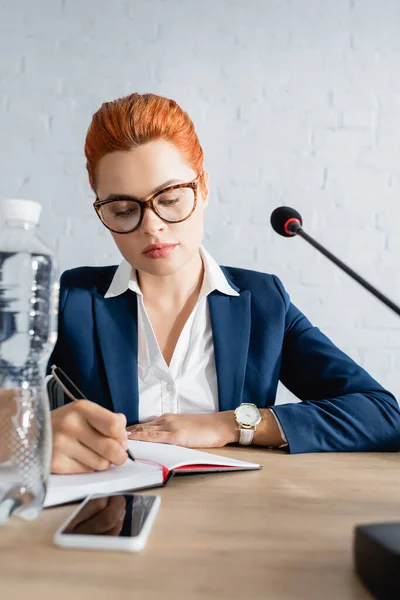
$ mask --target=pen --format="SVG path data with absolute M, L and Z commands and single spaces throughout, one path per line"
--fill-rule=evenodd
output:
M 54 378 L 61 388 L 65 393 L 71 400 L 76 401 L 80 399 L 87 399 L 86 397 L 61 368 L 55 365 L 51 365 L 51 372 Z M 62 375 L 69 383 L 75 390 L 77 392 L 78 398 L 72 394 L 61 380 L 59 376 L 55 372 L 57 369 Z M 127 447 L 126 451 L 127 455 L 130 460 L 135 461 L 135 458 L 131 451 Z
M 131 451 L 130 452 L 129 448 L 127 448 L 126 451 L 129 458 L 133 461 L 135 461 L 135 458 Z

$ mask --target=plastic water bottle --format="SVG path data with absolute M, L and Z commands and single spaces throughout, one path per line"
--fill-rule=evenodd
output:
M 31 520 L 38 515 L 43 507 L 51 458 L 51 442 L 50 407 L 44 383 L 46 364 L 56 339 L 58 298 L 58 286 L 53 252 L 37 237 L 36 232 L 42 205 L 28 200 L 5 200 L 0 203 L 0 523 L 5 522 L 13 513 Z

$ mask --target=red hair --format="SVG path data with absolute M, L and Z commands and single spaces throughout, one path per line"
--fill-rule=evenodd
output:
M 104 103 L 93 116 L 86 136 L 85 149 L 86 162 L 90 185 L 94 191 L 96 187 L 96 169 L 101 158 L 108 153 L 116 151 L 128 151 L 152 140 L 166 140 L 172 143 L 182 152 L 190 166 L 199 174 L 203 169 L 203 151 L 200 144 L 192 121 L 186 112 L 173 100 L 153 94 L 141 94 L 135 93 L 128 96 Z

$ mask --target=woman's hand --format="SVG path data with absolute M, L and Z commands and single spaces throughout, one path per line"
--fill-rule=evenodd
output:
M 51 473 L 80 473 L 106 470 L 112 464 L 120 466 L 126 461 L 127 455 L 124 449 L 126 441 L 126 419 L 124 415 L 114 413 L 88 400 L 78 400 L 52 411 L 51 417 L 53 444 Z
M 215 448 L 224 446 L 229 443 L 239 442 L 239 433 L 234 416 L 234 411 L 225 411 L 208 414 L 164 414 L 160 417 L 150 422 L 131 426 L 127 428 L 130 439 L 134 440 L 164 443 L 193 448 Z
M 225 446 L 226 444 L 239 442 L 239 430 L 234 415 L 234 411 L 223 411 L 214 413 L 202 414 L 197 413 L 191 414 L 165 414 L 150 422 L 131 426 L 127 428 L 129 439 L 143 441 L 164 443 L 193 448 L 215 448 Z M 284 443 L 274 415 L 269 409 L 261 409 L 262 419 L 257 427 L 253 441 L 253 445 L 272 447 L 278 447 Z
M 21 390 L 17 389 L 0 389 L 0 422 L 3 428 L 2 432 L 3 436 L 0 442 L 0 462 L 5 462 L 12 459 L 14 450 L 21 443 L 18 436 L 17 425 L 21 426 L 23 423 L 21 422 L 22 418 L 18 418 L 18 398 L 21 394 Z

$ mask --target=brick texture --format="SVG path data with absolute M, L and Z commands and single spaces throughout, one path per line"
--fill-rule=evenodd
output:
M 210 171 L 212 196 L 207 215 L 206 246 L 221 263 L 276 273 L 282 279 L 294 302 L 331 338 L 393 392 L 400 396 L 400 319 L 300 239 L 284 240 L 269 228 L 269 213 L 280 204 L 294 206 L 302 213 L 306 230 L 388 295 L 400 303 L 399 255 L 400 147 L 400 2 L 394 0 L 201 0 L 0 0 L 0 197 L 26 197 L 42 202 L 41 236 L 56 249 L 61 270 L 78 265 L 112 264 L 119 260 L 111 238 L 100 225 L 91 206 L 93 199 L 86 177 L 83 144 L 90 117 L 102 102 L 135 91 L 154 92 L 175 98 L 193 118 L 205 152 L 205 167 Z M 280 402 L 291 397 L 285 390 L 280 390 Z

